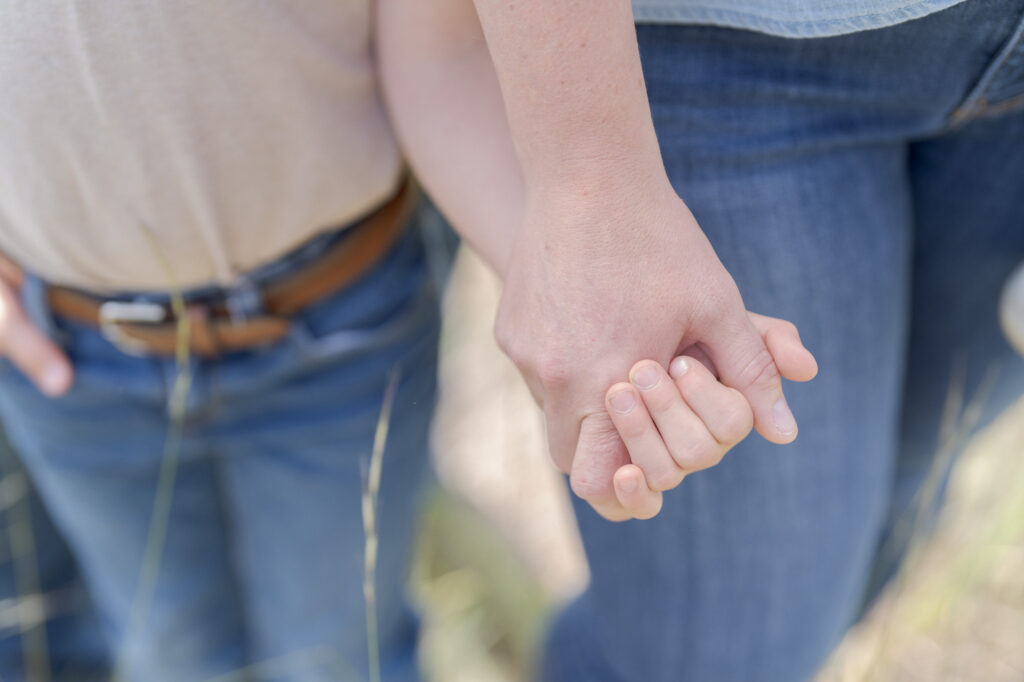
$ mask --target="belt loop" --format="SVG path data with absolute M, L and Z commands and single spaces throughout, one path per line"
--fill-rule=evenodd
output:
M 49 338 L 62 346 L 67 345 L 67 335 L 57 327 L 48 299 L 48 285 L 36 275 L 25 271 L 19 293 L 20 302 L 26 316 L 33 325 Z
M 237 283 L 225 292 L 225 304 L 230 318 L 233 324 L 240 324 L 252 317 L 262 314 L 265 308 L 265 303 L 262 290 L 250 277 L 243 275 L 238 278 Z

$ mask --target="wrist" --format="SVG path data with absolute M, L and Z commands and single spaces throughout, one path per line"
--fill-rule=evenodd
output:
M 590 166 L 586 172 L 569 174 L 557 183 L 532 183 L 526 179 L 524 221 L 520 237 L 540 232 L 550 237 L 566 233 L 573 238 L 593 238 L 603 234 L 613 235 L 622 246 L 632 242 L 644 232 L 666 228 L 665 214 L 686 209 L 661 168 L 655 170 L 622 164 L 611 167 Z M 581 241 L 578 246 L 587 246 Z
M 585 197 L 587 201 L 603 196 L 613 196 L 619 193 L 630 193 L 645 188 L 658 187 L 669 183 L 656 140 L 649 144 L 624 144 L 622 140 L 573 149 L 563 143 L 542 156 L 526 157 L 519 155 L 527 194 L 538 199 L 554 200 L 560 198 Z

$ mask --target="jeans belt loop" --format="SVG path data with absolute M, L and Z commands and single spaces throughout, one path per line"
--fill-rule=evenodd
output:
M 24 272 L 23 277 L 18 295 L 24 312 L 28 319 L 35 327 L 52 340 L 62 346 L 66 345 L 67 335 L 58 328 L 52 311 L 49 304 L 47 292 L 48 286 L 45 282 L 32 272 Z
M 225 292 L 225 305 L 231 322 L 236 325 L 244 323 L 247 319 L 265 312 L 265 303 L 262 290 L 252 278 L 246 275 L 240 275 L 232 288 Z

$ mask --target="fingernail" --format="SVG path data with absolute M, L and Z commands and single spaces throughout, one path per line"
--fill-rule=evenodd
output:
M 773 416 L 778 433 L 782 436 L 787 438 L 794 435 L 797 430 L 797 425 L 784 397 L 776 402 L 773 407 Z
M 669 370 L 671 376 L 675 379 L 677 379 L 684 375 L 689 369 L 689 363 L 685 357 L 680 356 L 671 361 Z
M 653 364 L 645 364 L 638 369 L 634 374 L 631 381 L 641 390 L 648 390 L 653 388 L 658 384 L 660 377 L 659 373 Z
M 630 412 L 635 405 L 635 396 L 631 390 L 623 390 L 612 395 L 609 400 L 610 405 L 617 413 L 626 414 Z
M 638 486 L 638 482 L 636 478 L 632 476 L 630 476 L 619 480 L 619 487 L 622 492 L 626 494 L 630 494 L 636 491 Z
M 70 378 L 67 368 L 63 365 L 57 364 L 49 367 L 44 370 L 40 381 L 43 392 L 50 397 L 55 397 L 64 393 L 67 388 Z

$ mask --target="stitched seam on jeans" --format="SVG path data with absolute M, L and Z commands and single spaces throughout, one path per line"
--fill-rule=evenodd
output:
M 993 62 L 986 68 L 978 82 L 971 90 L 962 103 L 954 109 L 949 119 L 950 128 L 965 122 L 974 116 L 985 113 L 984 99 L 983 95 L 1001 69 L 1024 37 L 1024 15 L 1022 15 L 1006 45 L 1002 48 Z

